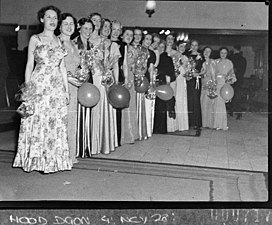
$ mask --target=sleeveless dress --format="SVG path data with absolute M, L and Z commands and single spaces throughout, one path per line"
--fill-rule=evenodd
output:
M 68 144 L 69 142 L 70 155 L 74 163 L 75 161 L 76 163 L 76 158 L 77 140 L 76 135 L 75 135 L 77 131 L 77 112 L 78 102 L 77 95 L 78 87 L 70 83 L 68 83 L 69 93 L 70 97 L 70 101 L 68 107 Z M 80 59 L 79 52 L 74 43 L 75 42 L 72 42 L 73 46 L 73 52 L 69 49 L 67 50 L 67 54 L 64 59 L 68 76 L 73 76 L 71 75 L 75 74 L 76 70 L 80 64 Z
M 202 77 L 202 84 L 201 97 L 200 102 L 201 102 L 202 122 L 202 126 L 208 128 L 213 128 L 214 118 L 214 104 L 216 100 L 217 99 L 212 99 L 208 97 L 209 92 L 207 88 L 207 82 L 215 78 L 215 70 L 216 64 L 214 60 L 210 59 L 209 60 L 209 61 L 203 63 L 203 67 L 207 72 L 206 71 L 206 75 L 203 79 Z
M 127 49 L 128 79 L 128 83 L 132 84 L 130 90 L 129 88 L 130 96 L 130 100 L 129 107 L 122 110 L 122 116 L 121 141 L 121 145 L 129 143 L 130 144 L 132 144 L 139 138 L 138 125 L 136 118 L 137 118 L 136 103 L 136 92 L 134 88 L 134 67 L 136 62 L 137 56 L 137 50 L 133 47 L 129 45 Z
M 116 118 L 116 110 L 109 104 L 107 96 L 107 90 L 106 86 L 102 85 L 101 83 L 105 74 L 105 64 L 104 64 L 106 60 L 113 61 L 117 60 L 120 56 L 119 48 L 117 44 L 113 42 L 111 42 L 110 46 L 107 46 L 106 42 L 101 39 L 100 43 L 95 46 L 91 47 L 95 54 L 95 58 L 93 61 L 92 69 L 93 79 L 93 84 L 99 89 L 100 93 L 100 99 L 98 103 L 92 108 L 91 115 L 91 141 L 92 147 L 91 154 L 100 154 L 98 153 L 108 154 L 112 151 L 114 151 L 116 147 L 118 147 L 117 131 Z
M 50 44 L 43 44 L 38 35 L 36 35 L 37 45 L 34 51 L 34 56 L 36 63 L 35 69 L 32 73 L 30 82 L 32 83 L 32 93 L 35 93 L 37 97 L 31 100 L 35 108 L 34 115 L 26 118 L 22 118 L 20 127 L 18 143 L 18 150 L 13 165 L 15 167 L 22 167 L 24 171 L 30 172 L 34 170 L 41 171 L 45 173 L 49 173 L 66 170 L 71 170 L 72 166 L 68 144 L 67 129 L 67 109 L 65 88 L 63 82 L 63 78 L 60 69 L 60 65 L 64 57 L 67 53 L 62 47 L 60 41 L 58 46 L 53 46 Z
M 183 75 L 185 74 L 186 70 L 186 63 L 188 62 L 188 58 L 184 55 L 180 54 L 176 54 L 172 57 L 175 69 L 176 79 L 175 95 L 176 105 L 175 103 L 176 121 L 176 130 L 181 131 L 188 130 L 189 128 L 188 116 L 187 95 L 187 86 L 185 77 Z

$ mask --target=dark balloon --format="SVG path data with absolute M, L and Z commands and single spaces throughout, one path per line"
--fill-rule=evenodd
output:
M 81 87 L 79 87 L 78 92 L 78 100 L 80 103 L 81 104 L 86 107 L 91 107 L 95 106 L 98 102 L 100 98 L 100 92 L 96 86 L 90 83 L 86 82 L 87 83 L 83 83 Z
M 226 101 L 228 101 L 232 99 L 234 95 L 234 90 L 230 84 L 225 84 L 221 87 L 220 92 L 220 96 Z
M 135 91 L 139 93 L 145 93 L 148 89 L 150 84 L 149 83 L 147 78 L 145 76 L 142 81 L 140 86 L 133 85 L 135 86 Z
M 130 98 L 130 94 L 128 90 L 128 89 L 121 85 L 113 84 L 108 90 L 107 96 L 108 96 L 109 103 L 115 108 L 125 108 L 129 107 Z
M 174 94 L 174 93 L 173 89 L 168 85 L 161 85 L 157 87 L 156 90 L 156 94 L 158 97 L 159 98 L 166 101 L 171 100 Z

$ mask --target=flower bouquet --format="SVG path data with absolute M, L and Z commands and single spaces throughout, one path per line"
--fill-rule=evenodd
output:
M 114 84 L 113 71 L 113 67 L 116 62 L 118 62 L 118 58 L 116 57 L 111 57 L 109 56 L 104 62 L 103 72 L 101 84 L 106 87 L 108 88 Z
M 18 101 L 28 101 L 32 99 L 37 91 L 37 86 L 34 82 L 30 81 L 25 83 L 24 83 L 20 85 L 19 90 L 15 95 L 15 100 Z
M 216 94 L 217 86 L 217 81 L 215 80 L 209 80 L 205 86 L 204 85 L 204 89 L 206 89 L 207 90 L 208 88 L 208 94 L 207 96 L 211 99 L 213 99 L 219 96 Z
M 196 63 L 194 59 L 193 58 L 189 58 L 189 59 L 188 63 L 186 67 L 186 71 L 184 75 L 183 76 L 187 79 L 185 80 L 190 80 L 194 77 L 194 73 L 197 72 L 195 68 L 196 67 Z
M 158 71 L 157 67 L 156 69 L 155 67 L 154 70 L 152 80 L 150 83 L 150 86 L 145 96 L 147 99 L 151 100 L 155 100 L 156 98 L 156 86 L 155 81 Z
M 140 87 L 143 81 L 144 75 L 146 73 L 147 67 L 147 61 L 149 57 L 149 52 L 147 51 L 138 51 L 138 53 L 135 64 L 135 70 L 134 81 L 134 85 Z
M 143 81 L 144 75 L 142 74 L 135 74 L 134 77 L 134 85 L 138 87 L 141 86 L 141 85 Z
M 34 101 L 39 101 L 41 96 L 41 94 L 38 94 L 37 91 L 37 87 L 36 83 L 30 81 L 26 83 L 23 83 L 20 87 L 19 91 L 15 94 L 15 100 L 18 101 L 22 102 L 21 104 L 16 111 L 18 113 L 22 116 L 20 117 L 26 118 L 34 114 L 35 110 Z
M 237 81 L 236 77 L 234 73 L 234 71 L 232 68 L 227 74 L 225 77 L 225 82 L 231 84 L 232 84 Z
M 180 69 L 179 69 L 182 64 L 182 62 L 181 58 L 180 58 L 177 56 L 173 56 L 173 59 L 172 57 L 175 72 L 175 76 L 178 77 L 180 74 Z
M 68 70 L 67 75 L 73 77 L 77 79 L 82 83 L 89 79 L 89 73 L 92 65 L 93 55 L 92 51 L 90 50 L 84 50 L 86 51 L 82 51 L 80 55 L 80 60 L 81 58 L 80 64 L 77 68 L 74 74 L 73 74 L 69 71 Z
M 33 104 L 30 102 L 24 102 L 17 108 L 16 112 L 19 113 L 22 118 L 26 118 L 34 114 L 35 110 L 35 108 L 34 104 Z

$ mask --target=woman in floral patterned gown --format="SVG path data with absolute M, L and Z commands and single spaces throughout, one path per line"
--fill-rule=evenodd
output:
M 62 47 L 60 40 L 54 35 L 54 31 L 57 27 L 60 10 L 53 6 L 49 6 L 41 9 L 38 13 L 38 17 L 44 26 L 43 32 L 32 36 L 29 43 L 28 58 L 25 75 L 26 86 L 32 89 L 26 91 L 32 95 L 28 98 L 24 98 L 25 101 L 35 106 L 34 114 L 28 117 L 21 119 L 21 123 L 18 144 L 18 150 L 13 165 L 15 167 L 22 167 L 24 171 L 29 172 L 34 170 L 41 171 L 45 173 L 49 173 L 66 170 L 71 170 L 72 166 L 72 162 L 69 151 L 67 133 L 67 104 L 69 101 L 67 76 L 63 58 L 67 53 Z M 37 67 L 33 70 L 35 60 Z

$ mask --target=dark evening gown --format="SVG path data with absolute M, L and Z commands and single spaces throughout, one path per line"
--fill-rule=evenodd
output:
M 168 133 L 167 132 L 167 112 L 169 108 L 174 108 L 174 103 L 175 99 L 174 97 L 168 101 L 161 100 L 160 98 L 156 97 L 155 104 L 154 124 L 153 133 L 160 134 Z M 168 56 L 169 55 L 165 52 L 160 55 L 160 60 L 159 64 L 157 68 L 158 70 L 158 74 L 156 78 L 156 82 L 158 85 L 162 85 L 166 84 L 166 76 L 167 74 L 170 78 L 170 82 L 171 82 L 175 81 L 176 77 L 175 76 L 175 72 L 173 63 L 172 58 Z
M 197 79 L 195 78 L 190 79 L 192 80 L 187 81 L 187 91 L 188 107 L 189 127 L 193 127 L 199 130 L 202 125 L 202 121 L 201 106 L 200 102 L 201 88 L 201 80 L 199 77 L 199 85 L 197 85 Z M 201 71 L 202 65 L 204 61 L 201 59 L 196 60 L 197 55 L 192 55 L 191 52 L 187 52 L 186 55 L 189 59 L 192 58 L 196 61 L 196 65 L 195 69 L 199 72 Z

